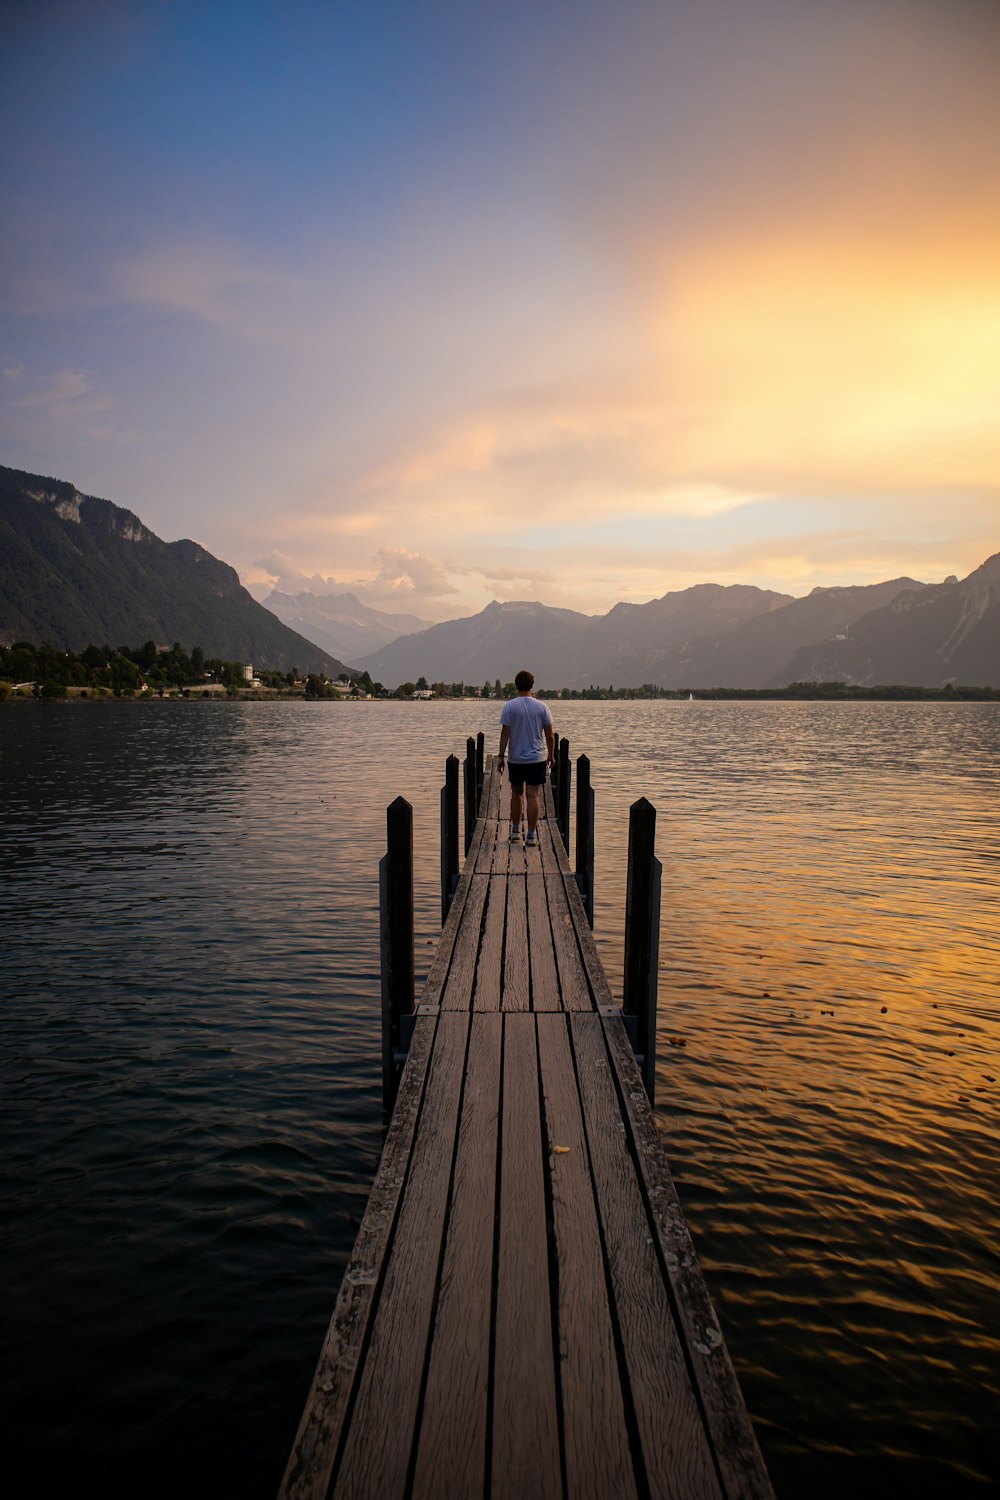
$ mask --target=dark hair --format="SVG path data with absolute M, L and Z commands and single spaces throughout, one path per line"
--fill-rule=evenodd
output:
M 530 691 L 534 684 L 534 676 L 530 671 L 524 670 L 520 670 L 516 675 L 514 680 L 516 688 L 522 693 Z

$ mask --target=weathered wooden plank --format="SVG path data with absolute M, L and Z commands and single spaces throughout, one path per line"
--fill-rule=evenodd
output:
M 460 876 L 447 918 L 443 927 L 431 966 L 417 999 L 417 1005 L 437 1006 L 449 972 L 455 943 L 461 923 L 464 907 L 470 888 L 481 841 L 486 830 L 486 825 L 481 823 L 476 829 L 468 861 Z
M 371 1330 L 371 1339 L 360 1375 L 353 1414 L 332 1493 L 339 1500 L 367 1500 L 374 1495 L 403 1495 L 414 1437 L 421 1381 L 429 1336 L 455 1144 L 470 1017 L 462 1013 L 439 1016 L 423 1106 L 395 1236 Z
M 547 1500 L 562 1493 L 549 1275 L 535 1023 L 534 1016 L 504 1016 L 504 1037 L 499 1247 L 496 1291 L 491 1500 Z
M 511 876 L 524 876 L 527 872 L 527 854 L 523 842 L 519 840 L 512 843 L 508 841 L 508 871 Z M 532 851 L 533 858 L 537 851 Z
M 442 1275 L 417 1449 L 413 1493 L 415 1500 L 461 1500 L 486 1492 L 488 1394 L 494 1248 L 496 1170 L 498 1143 L 502 1017 L 495 1015 L 473 1015 Z
M 545 819 L 550 819 L 555 820 L 556 816 L 556 808 L 551 779 L 549 777 L 544 785 L 541 802 L 543 815 Z
M 504 951 L 504 983 L 502 1005 L 503 1011 L 526 1011 L 530 1009 L 530 976 L 528 946 L 526 880 L 522 877 L 510 876 L 507 883 L 507 906 Z
M 475 988 L 472 999 L 473 1010 L 487 1012 L 500 1011 L 502 999 L 507 881 L 504 877 L 488 876 L 489 888 Z
M 618 1078 L 622 1113 L 634 1150 L 659 1249 L 670 1285 L 705 1415 L 709 1437 L 727 1500 L 774 1500 L 774 1493 L 711 1301 L 657 1131 L 654 1114 L 639 1075 L 621 1016 L 608 1016 L 601 1022 L 611 1060 Z
M 478 845 L 474 845 L 477 851 L 473 870 L 474 874 L 489 874 L 491 869 L 498 835 L 499 824 L 494 820 L 480 820 L 480 825 L 482 829 Z
M 558 1343 L 567 1492 L 577 1498 L 634 1497 L 637 1492 L 596 1207 L 575 1071 L 565 1016 L 541 1015 L 536 1022 L 549 1161 L 553 1223 L 558 1265 Z
M 463 910 L 461 928 L 455 943 L 452 962 L 441 1000 L 441 1008 L 446 1011 L 467 1010 L 471 1007 L 479 950 L 479 943 L 484 909 L 492 877 L 485 874 L 473 874 L 468 895 Z
M 556 872 L 545 876 L 549 904 L 551 928 L 561 995 L 561 1007 L 567 1011 L 593 1011 L 594 1000 L 581 957 L 576 933 L 569 910 L 562 876 Z
M 553 935 L 546 895 L 545 879 L 540 870 L 526 876 L 528 931 L 528 946 L 532 1008 L 537 1011 L 557 1011 L 561 1009 L 561 996 L 553 944 Z
M 490 755 L 486 759 L 485 779 L 483 797 L 481 803 L 481 814 L 491 819 L 501 818 L 501 788 L 502 780 L 497 769 L 495 756 Z
M 573 926 L 579 945 L 582 961 L 586 970 L 596 1006 L 601 1009 L 618 1008 L 613 997 L 598 953 L 595 939 L 586 917 L 586 913 L 573 874 L 567 870 L 563 876 L 563 885 L 567 906 L 570 912 Z
M 493 850 L 490 872 L 493 875 L 506 877 L 508 873 L 510 845 L 504 831 L 504 825 L 500 823 L 500 832 Z
M 372 1313 L 387 1250 L 395 1226 L 424 1095 L 438 1019 L 434 1016 L 418 1016 L 378 1171 L 340 1289 L 280 1491 L 279 1500 L 326 1500 L 363 1344 Z
M 551 864 L 566 872 L 570 871 L 569 859 L 560 835 L 555 804 L 549 787 L 547 787 L 548 801 L 551 805 L 551 809 L 547 808 L 547 815 L 544 821 L 544 841 L 540 840 L 546 852 L 543 862 L 547 867 Z M 539 832 L 543 833 L 543 825 L 539 824 Z
M 619 1098 L 599 1016 L 574 1015 L 570 1019 L 589 1152 L 602 1225 L 612 1289 L 650 1497 L 670 1497 L 675 1500 L 717 1499 L 722 1493 L 673 1313 L 669 1290 L 651 1235 L 646 1203 L 623 1129 Z M 634 1087 L 641 1090 L 641 1081 L 633 1062 L 631 1072 Z

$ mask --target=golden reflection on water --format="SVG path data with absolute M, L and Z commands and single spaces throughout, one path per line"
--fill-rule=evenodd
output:
M 937 713 L 924 707 L 700 704 L 638 708 L 628 720 L 580 722 L 595 769 L 604 869 L 597 879 L 602 952 L 612 976 L 620 974 L 622 879 L 612 857 L 627 804 L 640 789 L 659 807 L 658 851 L 664 864 L 657 1110 L 664 1138 L 778 1487 L 803 1493 L 797 1452 L 826 1452 L 827 1476 L 812 1493 L 835 1493 L 838 1479 L 888 1477 L 887 1451 L 904 1463 L 906 1494 L 972 1492 L 998 1472 L 993 1416 L 1000 1391 L 1000 1343 L 997 1338 L 997 1105 L 1000 1100 L 1000 844 L 995 817 L 1000 786 L 1000 714 L 993 705 Z M 601 772 L 600 728 L 620 737 L 614 779 Z

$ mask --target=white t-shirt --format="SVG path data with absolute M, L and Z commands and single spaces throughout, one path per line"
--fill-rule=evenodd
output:
M 509 761 L 516 763 L 530 763 L 547 760 L 547 748 L 544 733 L 544 726 L 553 724 L 551 714 L 546 704 L 530 696 L 520 696 L 505 703 L 500 716 L 500 723 L 509 727 L 510 735 L 507 753 Z

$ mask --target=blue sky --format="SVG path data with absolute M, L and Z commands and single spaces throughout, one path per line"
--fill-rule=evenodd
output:
M 0 97 L 5 230 L 0 259 L 0 458 L 132 507 L 165 539 L 192 535 L 258 586 L 350 587 L 374 604 L 443 619 L 499 598 L 535 598 L 594 611 L 709 579 L 803 592 L 817 584 L 965 573 L 1000 546 L 1000 206 L 998 202 L 1000 9 L 974 0 L 786 0 L 562 4 L 42 3 L 7 6 Z

